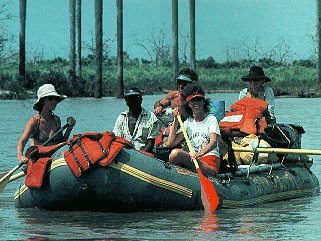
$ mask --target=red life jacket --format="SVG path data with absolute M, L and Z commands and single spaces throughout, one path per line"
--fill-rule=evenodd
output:
M 107 166 L 115 157 L 121 149 L 125 146 L 130 147 L 134 147 L 131 143 L 125 139 L 118 136 L 115 136 L 113 132 L 107 132 L 103 133 L 95 132 L 88 132 L 83 134 L 74 136 L 71 142 L 69 149 L 64 153 L 64 157 L 67 163 L 74 175 L 78 177 L 92 166 L 97 163 L 101 166 Z
M 232 135 L 246 135 L 253 134 L 257 135 L 263 133 L 264 129 L 267 125 L 266 119 L 263 115 L 267 110 L 268 106 L 267 102 L 263 100 L 255 98 L 243 98 L 232 105 L 229 112 L 227 112 L 224 118 L 220 121 L 219 126 L 222 133 L 226 133 Z
M 30 146 L 26 151 L 25 156 L 28 157 L 28 161 L 27 174 L 25 181 L 26 186 L 30 187 L 31 188 L 40 188 L 42 185 L 45 174 L 48 166 L 51 162 L 53 158 L 54 157 L 51 157 L 53 153 L 63 146 L 67 144 L 69 142 L 65 142 L 50 146 L 46 146 L 38 145 Z
M 65 160 L 73 173 L 77 177 L 96 163 L 101 166 L 107 166 L 116 156 L 124 146 L 132 148 L 133 146 L 130 142 L 123 138 L 118 136 L 115 136 L 113 132 L 89 132 L 79 135 L 74 135 L 72 140 L 68 141 L 52 146 L 32 146 L 26 151 L 26 155 L 29 159 L 28 163 L 27 176 L 24 183 L 29 187 L 36 188 L 41 188 L 46 171 L 53 158 L 51 157 L 53 153 L 66 144 L 70 145 L 69 149 L 64 154 Z

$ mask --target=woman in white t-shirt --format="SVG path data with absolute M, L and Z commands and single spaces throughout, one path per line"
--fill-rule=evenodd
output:
M 194 151 L 194 153 L 189 153 L 181 149 L 175 149 L 170 153 L 169 160 L 170 163 L 195 170 L 195 167 L 193 163 L 192 158 L 196 159 L 202 171 L 206 175 L 215 175 L 219 172 L 220 163 L 218 142 L 217 140 L 220 135 L 218 123 L 216 117 L 213 115 L 209 114 L 210 108 L 210 103 L 209 99 L 205 99 L 205 96 L 204 92 L 200 86 L 196 84 L 191 84 L 184 89 L 183 95 L 186 100 L 186 109 L 190 115 L 188 119 L 184 121 L 184 126 L 189 137 Z M 171 146 L 175 146 L 184 140 L 184 136 L 180 128 L 178 131 L 178 123 L 177 116 L 180 111 L 177 106 L 173 111 L 175 117 L 171 127 L 167 145 Z

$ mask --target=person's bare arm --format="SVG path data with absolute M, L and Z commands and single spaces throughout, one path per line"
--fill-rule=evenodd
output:
M 162 99 L 157 101 L 156 102 L 154 105 L 154 114 L 157 116 L 159 116 L 165 113 L 165 108 L 171 105 L 171 104 L 170 100 L 166 97 Z
M 75 126 L 76 122 L 75 118 L 71 117 L 69 117 L 68 116 L 67 121 L 69 125 L 66 130 L 63 136 L 62 140 L 63 142 L 68 140 L 69 137 L 74 126 Z
M 154 107 L 154 114 L 157 116 L 159 116 L 165 113 L 165 108 L 169 107 L 173 103 L 171 103 L 174 98 L 175 98 L 177 94 L 176 92 L 178 91 L 170 91 L 164 98 L 155 102 Z
M 218 136 L 216 133 L 210 133 L 210 141 L 207 146 L 206 146 L 201 150 L 200 151 L 195 153 L 192 157 L 193 159 L 193 157 L 197 159 L 198 158 L 203 156 L 214 149 L 215 148 Z
M 35 128 L 37 124 L 37 120 L 33 117 L 29 119 L 29 120 L 26 124 L 25 128 L 18 142 L 17 147 L 17 156 L 19 161 L 22 162 L 27 162 L 28 160 L 28 158 L 23 154 L 24 148 L 33 132 L 35 131 Z
M 143 149 L 143 151 L 150 152 L 150 154 L 153 150 L 155 142 L 155 139 L 153 139 L 149 138 L 148 140 L 147 138 L 147 143 Z
M 174 115 L 174 119 L 172 124 L 170 127 L 170 132 L 168 137 L 167 144 L 169 147 L 173 147 L 178 145 L 179 143 L 183 141 L 184 137 L 183 133 L 181 132 L 177 133 L 178 125 L 177 114 L 179 113 L 179 109 L 177 106 L 173 111 Z

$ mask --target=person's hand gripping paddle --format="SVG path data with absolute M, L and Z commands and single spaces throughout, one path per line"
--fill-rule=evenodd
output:
M 5 172 L 0 174 L 0 192 L 4 191 L 3 190 L 10 181 L 12 181 L 10 178 L 16 170 L 17 170 L 26 163 L 22 162 L 21 163 L 17 165 L 9 171 Z M 58 135 L 65 129 L 69 126 L 69 123 L 67 123 L 62 127 L 52 136 L 45 142 L 41 145 L 45 146 L 53 139 Z M 19 175 L 18 177 L 25 176 L 23 175 Z M 31 148 L 35 147 L 37 146 L 31 146 Z M 17 179 L 16 177 L 14 180 Z
M 203 174 L 198 164 L 197 160 L 193 158 L 192 160 L 194 164 L 200 180 L 201 188 L 201 197 L 204 208 L 204 210 L 210 213 L 213 213 L 216 209 L 219 203 L 219 198 L 212 182 L 205 176 Z M 182 120 L 180 116 L 181 115 L 177 115 L 177 118 L 186 141 L 190 153 L 193 154 L 194 152 L 191 142 L 188 136 Z

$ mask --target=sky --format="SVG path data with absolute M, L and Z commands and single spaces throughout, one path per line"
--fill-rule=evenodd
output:
M 316 34 L 316 0 L 196 0 L 196 59 L 205 59 L 211 56 L 218 62 L 223 62 L 229 59 L 237 60 L 249 56 L 256 57 L 254 48 L 261 56 L 271 54 L 277 59 L 286 51 L 290 60 L 299 59 L 306 59 L 314 56 L 315 44 L 313 38 Z M 26 44 L 27 58 L 31 58 L 37 54 L 49 58 L 61 57 L 68 58 L 69 54 L 69 0 L 27 0 L 27 15 Z M 141 47 L 137 45 L 135 39 L 150 49 L 149 41 L 153 35 L 159 36 L 160 31 L 164 31 L 167 44 L 171 44 L 172 37 L 171 30 L 171 6 L 172 0 L 123 0 L 123 6 L 124 50 L 129 54 L 130 58 L 148 58 L 147 52 Z M 109 39 L 111 54 L 116 56 L 116 0 L 103 0 L 103 39 Z M 189 44 L 185 51 L 183 47 L 189 33 L 189 0 L 178 0 L 179 14 L 178 18 L 179 32 L 179 52 L 180 58 L 184 52 L 189 56 Z M 94 38 L 94 0 L 82 0 L 82 41 L 88 45 Z M 11 20 L 1 24 L 11 33 L 15 35 L 17 40 L 19 35 L 19 0 L 0 0 L 0 4 L 8 1 L 7 10 L 16 17 Z M 18 50 L 18 40 L 12 46 Z M 83 54 L 89 53 L 84 50 Z

